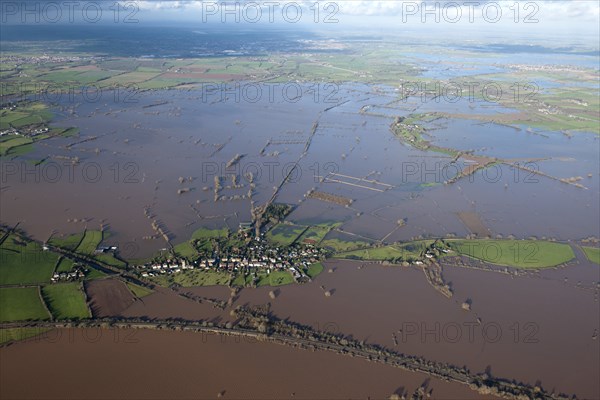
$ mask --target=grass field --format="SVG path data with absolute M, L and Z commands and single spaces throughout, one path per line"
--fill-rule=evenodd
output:
M 278 224 L 272 229 L 268 232 L 266 236 L 269 241 L 276 245 L 284 246 L 288 246 L 294 242 L 304 231 L 306 227 L 295 225 L 282 224 Z
M 153 293 L 153 291 L 144 287 L 128 282 L 127 281 L 126 285 L 128 288 L 136 297 L 141 298 Z
M 58 265 L 56 269 L 56 272 L 68 272 L 72 270 L 75 263 L 71 260 L 63 257 Z
M 27 137 L 19 136 L 11 136 L 6 139 L 0 140 L 0 156 L 4 156 L 9 154 L 14 149 L 21 146 L 33 143 L 33 140 Z
M 197 241 L 202 242 L 197 245 L 201 248 L 209 249 L 210 245 L 209 240 L 214 239 L 227 237 L 228 233 L 229 233 L 227 229 L 216 229 L 200 228 L 193 233 L 189 241 L 184 242 L 177 245 L 174 248 L 175 253 L 181 257 L 189 258 L 193 258 L 198 255 L 198 252 L 192 243 L 192 242 Z
M 274 271 L 269 274 L 261 278 L 256 286 L 281 286 L 291 284 L 295 282 L 293 277 L 290 272 L 286 271 Z
M 336 252 L 345 252 L 369 246 L 369 242 L 359 241 L 350 241 L 342 240 L 338 238 L 327 239 L 323 240 L 320 244 L 321 247 L 324 247 Z
M 126 263 L 116 258 L 115 257 L 112 253 L 101 253 L 99 254 L 94 254 L 94 258 L 108 265 L 119 268 L 124 268 L 126 267 Z
M 192 234 L 191 240 L 204 240 L 214 238 L 224 237 L 228 235 L 228 229 L 215 229 L 201 228 L 197 230 Z
M 347 252 L 343 252 L 335 255 L 338 258 L 343 258 L 365 260 L 388 260 L 398 258 L 403 256 L 403 252 L 392 246 L 384 246 L 386 247 L 364 249 L 351 251 Z
M 254 277 L 250 274 L 245 275 L 247 274 L 238 273 L 232 282 L 232 286 L 241 287 L 246 287 L 251 285 L 254 279 Z
M 29 287 L 25 288 L 0 288 L 0 322 L 4 322 L 30 320 L 39 320 L 50 319 L 48 313 L 42 303 L 39 293 L 39 288 L 35 287 Z
M 7 328 L 5 329 L 0 329 L 0 344 L 17 341 L 28 339 L 28 338 L 40 335 L 50 330 L 49 328 Z
M 600 264 L 600 248 L 592 247 L 587 247 L 583 246 L 581 247 L 585 254 L 588 259 L 589 260 L 594 263 L 599 264 Z
M 35 242 L 28 242 L 22 241 L 12 234 L 4 242 L 0 247 L 0 285 L 19 284 L 31 284 L 49 282 L 59 257 L 57 254 L 48 251 L 44 251 L 40 245 Z
M 42 295 L 52 314 L 55 319 L 76 319 L 87 318 L 91 316 L 88 308 L 86 304 L 84 295 L 82 291 L 80 283 L 63 283 L 57 284 L 47 285 L 42 288 Z
M 52 236 L 49 241 L 49 244 L 54 246 L 59 247 L 73 251 L 77 248 L 83 239 L 84 234 L 83 232 L 77 234 L 65 236 Z
M 574 258 L 574 254 L 572 249 L 569 245 L 559 243 L 542 241 L 524 240 L 451 240 L 447 243 L 459 254 L 477 259 L 492 264 L 521 268 L 543 268 L 556 266 L 568 262 Z
M 105 277 L 107 275 L 106 274 L 94 268 L 88 268 L 88 270 L 85 275 L 85 280 L 91 280 Z
M 203 286 L 215 286 L 228 285 L 230 280 L 230 274 L 223 272 L 203 271 L 197 270 L 188 271 L 172 275 L 162 275 L 153 279 L 160 285 L 165 286 L 169 286 L 174 283 L 178 284 L 184 287 Z
M 306 272 L 309 277 L 313 278 L 317 276 L 322 272 L 324 268 L 322 264 L 320 263 L 316 263 L 311 265 L 310 266 Z
M 175 246 L 174 245 L 174 249 L 175 253 L 181 257 L 187 258 L 191 258 L 196 256 L 199 254 L 198 253 L 194 246 L 189 242 L 184 242 Z
M 98 231 L 86 231 L 84 236 L 81 242 L 78 246 L 76 250 L 79 253 L 89 255 L 93 254 L 102 240 L 103 236 L 102 232 Z
M 338 253 L 334 256 L 338 258 L 377 261 L 406 261 L 410 262 L 420 259 L 423 251 L 432 241 L 419 241 L 409 243 L 385 246 L 383 247 L 374 247 Z
M 313 242 L 317 244 L 320 243 L 331 230 L 341 225 L 339 222 L 338 224 L 324 225 L 318 225 L 312 226 L 306 230 L 298 240 L 300 242 L 311 243 Z

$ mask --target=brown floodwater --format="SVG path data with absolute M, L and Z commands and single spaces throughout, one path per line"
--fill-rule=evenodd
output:
M 386 399 L 392 394 L 412 393 L 424 384 L 434 399 L 486 399 L 465 386 L 431 379 L 424 375 L 323 351 L 313 352 L 271 343 L 264 343 L 196 333 L 141 330 L 76 330 L 51 331 L 45 339 L 33 339 L 0 349 L 0 398 L 5 399 L 214 399 L 313 399 Z
M 455 293 L 452 299 L 447 299 L 429 286 L 422 271 L 418 268 L 388 267 L 357 262 L 326 262 L 326 271 L 309 284 L 280 287 L 274 300 L 269 297 L 271 288 L 243 289 L 235 304 L 270 304 L 275 315 L 325 330 L 340 332 L 371 343 L 378 343 L 408 354 L 420 355 L 429 359 L 467 366 L 473 371 L 482 372 L 489 368 L 494 376 L 518 379 L 533 384 L 540 381 L 544 387 L 592 399 L 600 397 L 600 389 L 596 378 L 600 372 L 599 343 L 593 336 L 600 326 L 600 309 L 597 285 L 600 279 L 598 266 L 585 263 L 532 275 L 516 277 L 498 273 L 454 267 L 444 267 L 445 279 L 450 282 Z M 197 288 L 189 290 L 203 296 L 224 299 L 228 298 L 228 291 L 221 288 Z M 126 310 L 134 315 L 148 314 L 148 309 L 137 304 Z M 468 299 L 472 301 L 472 311 L 464 311 L 460 304 Z M 213 313 L 221 319 L 227 319 L 226 313 Z M 325 289 L 333 293 L 331 297 L 324 296 Z M 184 313 L 178 308 L 174 313 Z
M 250 199 L 213 201 L 214 175 L 224 176 L 223 186 L 231 186 L 231 174 L 238 174 L 243 187 L 225 188 L 220 195 L 244 196 L 251 186 L 243 178 L 245 171 L 256 174 L 253 198 L 258 204 L 268 201 L 285 174 L 287 164 L 300 161 L 302 175 L 282 187 L 276 200 L 298 205 L 289 220 L 302 223 L 343 220 L 342 230 L 371 239 L 406 240 L 419 235 L 469 234 L 457 213 L 475 213 L 491 234 L 548 237 L 570 240 L 599 235 L 600 199 L 596 137 L 583 134 L 570 140 L 561 135 L 534 136 L 506 127 L 447 121 L 432 132 L 433 140 L 442 145 L 467 144 L 481 131 L 483 136 L 472 142 L 482 154 L 505 157 L 550 157 L 538 163 L 541 170 L 561 178 L 582 176 L 585 190 L 543 177 L 534 178 L 505 167 L 445 186 L 449 157 L 416 150 L 402 143 L 388 131 L 394 116 L 413 112 L 406 104 L 389 105 L 397 96 L 390 87 L 376 94 L 366 85 L 346 85 L 338 95 L 349 101 L 335 108 L 306 96 L 294 103 L 279 101 L 205 103 L 197 91 L 161 91 L 140 93 L 138 104 L 81 104 L 63 111 L 56 123 L 81 128 L 80 137 L 49 139 L 36 144 L 34 151 L 22 157 L 0 160 L 2 170 L 0 222 L 15 225 L 43 241 L 54 233 L 73 233 L 101 227 L 111 233 L 106 242 L 118 244 L 124 258 L 147 257 L 168 244 L 151 229 L 155 219 L 173 244 L 185 241 L 200 226 L 236 228 L 240 222 L 250 220 Z M 599 341 L 591 338 L 599 328 L 598 267 L 583 261 L 579 253 L 579 264 L 521 277 L 445 266 L 444 275 L 456 294 L 449 301 L 427 284 L 423 272 L 416 268 L 387 267 L 350 262 L 327 262 L 326 271 L 310 284 L 279 288 L 276 300 L 269 299 L 270 288 L 243 289 L 234 304 L 270 304 L 273 314 L 322 329 L 337 331 L 410 354 L 469 367 L 479 373 L 489 368 L 493 375 L 516 379 L 590 399 L 599 398 Z M 97 344 L 24 343 L 2 350 L 2 382 L 2 395 L 36 397 L 35 391 L 49 397 L 160 397 L 201 395 L 212 398 L 223 389 L 226 397 L 267 396 L 286 398 L 296 391 L 298 398 L 387 396 L 402 385 L 412 389 L 423 382 L 404 377 L 403 372 L 333 355 L 315 354 L 269 345 L 199 346 L 191 335 L 162 332 L 139 333 L 147 345 L 126 347 L 103 339 Z M 229 313 L 181 298 L 165 289 L 136 301 L 121 282 L 106 280 L 89 284 L 93 314 L 226 320 Z M 330 172 L 378 181 L 390 187 L 383 192 L 350 185 L 357 180 L 321 181 Z M 354 199 L 350 208 L 303 197 L 311 188 Z M 436 398 L 465 398 L 462 390 L 436 382 Z M 228 288 L 195 288 L 189 290 L 203 296 L 228 299 Z M 225 165 L 237 155 L 243 156 L 233 172 Z M 361 113 L 367 105 L 386 114 Z M 465 312 L 460 305 L 469 298 L 473 309 Z M 39 385 L 26 384 L 32 375 L 41 380 Z M 97 378 L 112 384 L 89 385 Z M 66 158 L 80 160 L 74 170 Z M 156 377 L 166 374 L 169 386 Z M 65 385 L 75 389 L 65 395 Z
M 300 167 L 281 189 L 276 200 L 299 206 L 289 218 L 296 222 L 344 221 L 343 230 L 372 239 L 406 240 L 419 235 L 443 236 L 447 234 L 465 235 L 469 232 L 457 216 L 459 212 L 476 212 L 493 235 L 548 236 L 570 241 L 600 234 L 598 223 L 600 213 L 597 138 L 584 134 L 569 139 L 560 134 L 534 135 L 503 126 L 447 120 L 430 133 L 441 145 L 472 145 L 479 153 L 508 158 L 545 158 L 532 167 L 563 179 L 582 175 L 585 190 L 500 165 L 448 186 L 442 183 L 458 172 L 448 156 L 416 150 L 394 137 L 389 128 L 395 115 L 405 115 L 425 105 L 398 103 L 394 88 L 380 88 L 376 94 L 368 85 L 349 84 L 341 86 L 336 96 L 346 102 L 336 107 L 307 95 L 294 102 L 264 98 L 254 103 L 242 101 L 207 102 L 198 90 L 145 92 L 137 94 L 137 103 L 93 103 L 63 104 L 55 123 L 59 125 L 80 127 L 81 135 L 70 138 L 55 138 L 39 142 L 32 153 L 0 161 L 2 171 L 1 222 L 13 225 L 21 221 L 21 227 L 38 239 L 45 240 L 53 233 L 70 233 L 102 228 L 111 232 L 107 242 L 119 244 L 124 258 L 143 258 L 168 245 L 151 227 L 154 219 L 174 244 L 186 241 L 194 230 L 204 226 L 237 228 L 239 223 L 250 220 L 249 182 L 245 176 L 249 171 L 254 173 L 253 199 L 258 205 L 266 202 L 295 162 Z M 354 199 L 349 208 L 304 197 L 311 188 Z M 223 176 L 221 195 L 229 198 L 214 202 L 214 177 Z M 386 114 L 363 112 L 365 107 L 385 106 Z M 383 185 L 361 184 L 355 177 L 380 181 Z M 347 176 L 324 180 L 320 179 L 332 172 Z M 243 157 L 231 168 L 226 165 L 237 155 Z M 469 104 L 455 105 L 465 113 L 469 112 Z M 231 175 L 237 175 L 239 186 L 232 187 Z M 39 198 L 53 199 L 40 207 Z M 70 162 L 76 158 L 79 163 L 72 168 Z M 398 220 L 406 221 L 398 230 Z

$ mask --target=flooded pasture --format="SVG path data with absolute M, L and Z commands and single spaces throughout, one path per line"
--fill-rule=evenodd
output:
M 38 143 L 34 152 L 11 160 L 3 160 L 2 211 L 4 223 L 17 224 L 42 241 L 54 233 L 69 233 L 101 227 L 111 232 L 109 241 L 122 245 L 134 243 L 126 258 L 146 257 L 167 246 L 165 238 L 154 233 L 151 221 L 157 221 L 173 245 L 187 240 L 193 231 L 202 226 L 236 229 L 239 223 L 251 220 L 251 204 L 265 204 L 276 192 L 276 200 L 298 206 L 290 217 L 294 221 L 346 221 L 340 229 L 373 240 L 395 241 L 420 236 L 463 235 L 469 233 L 457 215 L 462 212 L 477 212 L 493 235 L 544 236 L 565 239 L 600 236 L 596 222 L 600 215 L 598 161 L 593 152 L 599 140 L 592 135 L 565 136 L 559 133 L 531 133 L 504 126 L 457 119 L 438 120 L 429 124 L 432 143 L 516 162 L 536 159 L 529 167 L 547 174 L 543 176 L 502 164 L 478 172 L 451 185 L 443 184 L 468 165 L 453 164 L 451 156 L 418 150 L 407 145 L 389 131 L 394 117 L 436 107 L 413 98 L 414 105 L 397 101 L 397 93 L 391 88 L 349 84 L 338 87 L 333 101 L 323 93 L 317 98 L 308 86 L 297 99 L 264 96 L 255 101 L 198 89 L 140 92 L 132 103 L 115 102 L 110 96 L 101 102 L 82 102 L 61 105 L 56 125 L 80 127 L 79 137 L 49 139 Z M 335 194 L 353 200 L 349 208 L 305 197 L 310 190 Z M 585 190 L 552 179 L 577 178 Z M 464 113 L 471 111 L 467 102 L 451 105 Z M 220 180 L 219 200 L 215 202 L 215 178 Z M 39 207 L 39 198 L 52 198 Z M 406 225 L 398 227 L 398 219 L 406 219 Z M 547 213 L 562 208 L 565 213 Z M 585 209 L 585 213 L 569 211 Z

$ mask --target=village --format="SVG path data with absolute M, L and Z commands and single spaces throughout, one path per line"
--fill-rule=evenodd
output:
M 203 247 L 198 252 L 198 257 L 192 260 L 175 256 L 134 267 L 140 272 L 142 277 L 153 277 L 166 274 L 176 274 L 191 270 L 199 270 L 219 272 L 227 272 L 235 274 L 251 272 L 265 272 L 269 274 L 275 271 L 289 271 L 297 282 L 308 278 L 306 271 L 311 265 L 323 260 L 326 256 L 326 251 L 311 244 L 305 243 L 292 244 L 286 247 L 281 247 L 271 244 L 262 234 L 258 237 L 250 238 L 247 233 L 240 232 L 229 238 L 212 239 L 204 242 L 204 246 L 198 246 L 200 241 L 195 242 L 196 248 Z M 245 245 L 239 246 L 231 244 L 242 238 Z
M 49 128 L 44 126 L 40 127 L 34 126 L 29 126 L 19 129 L 21 130 L 11 127 L 5 130 L 0 131 L 0 137 L 9 135 L 33 137 L 41 134 L 49 132 Z

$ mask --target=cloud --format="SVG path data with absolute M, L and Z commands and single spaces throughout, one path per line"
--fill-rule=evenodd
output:
M 136 2 L 142 11 L 160 11 L 172 13 L 180 12 L 184 17 L 186 12 L 202 12 L 211 7 L 223 10 L 225 5 L 231 9 L 235 4 L 243 8 L 250 4 L 254 6 L 258 5 L 265 9 L 279 9 L 288 4 L 301 6 L 310 13 L 316 1 L 320 8 L 329 7 L 326 11 L 331 11 L 335 7 L 337 16 L 365 17 L 387 17 L 402 18 L 404 22 L 420 22 L 424 15 L 428 21 L 436 19 L 431 10 L 437 10 L 444 20 L 444 13 L 452 19 L 460 9 L 461 21 L 488 21 L 494 18 L 499 8 L 501 10 L 502 22 L 510 22 L 515 19 L 521 22 L 527 17 L 542 24 L 547 23 L 576 24 L 593 22 L 597 24 L 600 19 L 600 7 L 597 1 L 564 0 L 540 0 L 536 1 L 524 0 L 428 0 L 419 1 L 399 0 L 341 0 L 337 1 L 321 0 L 240 0 L 236 1 L 226 0 L 215 1 L 201 0 L 143 0 Z M 518 12 L 514 7 L 518 3 Z

